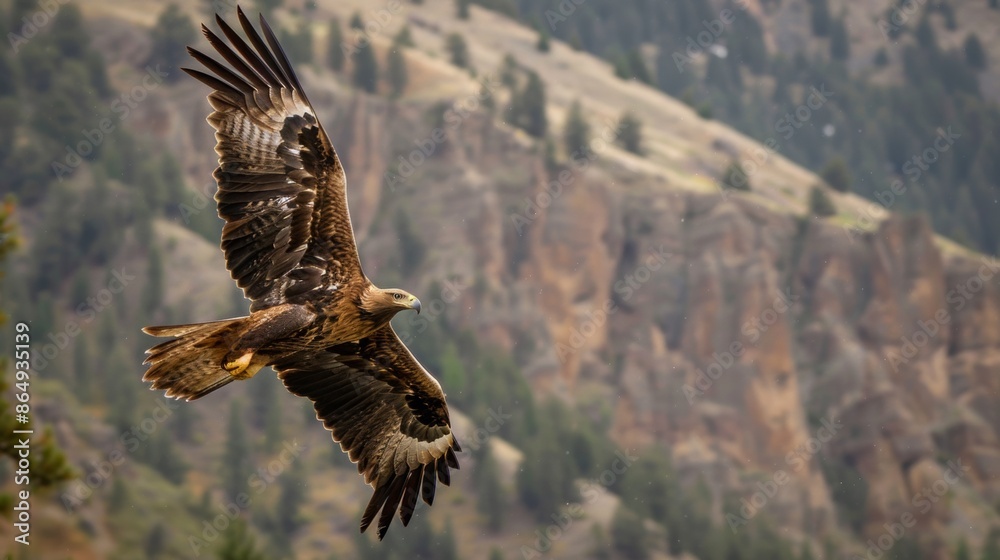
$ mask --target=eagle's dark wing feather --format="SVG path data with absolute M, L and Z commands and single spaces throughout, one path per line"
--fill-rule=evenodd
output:
M 359 471 L 375 491 L 362 517 L 361 530 L 365 530 L 378 514 L 378 537 L 383 537 L 397 508 L 404 525 L 408 524 L 420 494 L 428 505 L 433 501 L 436 480 L 450 485 L 450 468 L 459 468 L 455 453 L 460 447 L 452 432 L 445 396 L 436 380 L 424 370 L 399 339 L 390 325 L 386 325 L 369 337 L 356 342 L 335 345 L 325 349 L 299 352 L 281 360 L 273 366 L 289 391 L 314 401 L 317 416 L 358 466 Z
M 347 205 L 345 171 L 276 38 L 262 17 L 263 40 L 241 9 L 237 12 L 246 40 L 217 15 L 217 22 L 229 44 L 203 25 L 203 34 L 231 68 L 190 47 L 188 52 L 211 73 L 185 68 L 188 73 L 214 90 L 207 96 L 214 110 L 207 119 L 215 129 L 220 164 L 215 173 L 219 188 L 216 197 L 219 215 L 225 220 L 221 243 L 228 269 L 251 302 L 253 311 L 292 301 L 310 291 L 335 289 L 345 284 L 364 281 Z

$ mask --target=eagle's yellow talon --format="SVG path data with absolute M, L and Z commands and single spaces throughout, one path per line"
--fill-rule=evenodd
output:
M 223 368 L 231 374 L 234 378 L 242 380 L 251 378 L 261 367 L 260 366 L 251 368 L 252 360 L 254 356 L 254 352 L 246 352 L 238 358 L 224 363 Z

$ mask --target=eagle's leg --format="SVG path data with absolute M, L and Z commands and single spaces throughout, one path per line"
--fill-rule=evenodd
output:
M 292 304 L 283 304 L 252 313 L 245 321 L 247 326 L 223 361 L 222 367 L 236 379 L 243 380 L 251 378 L 261 369 L 268 364 L 270 357 L 259 352 L 275 341 L 282 339 L 307 326 L 315 320 L 316 316 L 303 306 Z
M 227 371 L 235 378 L 239 380 L 244 380 L 250 378 L 266 365 L 266 360 L 253 360 L 257 356 L 254 351 L 247 351 L 235 359 L 229 360 L 223 364 L 223 368 Z

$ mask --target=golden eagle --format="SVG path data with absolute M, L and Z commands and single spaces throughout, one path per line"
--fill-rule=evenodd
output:
M 175 337 L 147 351 L 145 380 L 169 396 L 193 401 L 235 380 L 248 379 L 265 366 L 273 367 L 289 392 L 312 400 L 318 417 L 375 490 L 359 525 L 363 533 L 379 512 L 378 537 L 383 538 L 397 509 L 405 526 L 413 514 L 419 494 L 428 505 L 434 500 L 436 480 L 448 486 L 451 468 L 459 468 L 455 452 L 462 450 L 451 429 L 445 395 L 437 381 L 419 364 L 391 328 L 390 318 L 407 308 L 420 312 L 420 301 L 403 290 L 376 288 L 362 271 L 348 210 L 345 174 L 339 158 L 272 30 L 261 15 L 261 36 L 241 9 L 237 12 L 246 40 L 216 14 L 217 22 L 228 43 L 203 25 L 202 32 L 228 66 L 191 47 L 187 50 L 208 72 L 185 68 L 186 72 L 214 90 L 207 97 L 214 111 L 206 118 L 216 131 L 219 166 L 215 171 L 217 212 L 225 221 L 221 243 L 228 270 L 251 303 L 249 316 L 205 323 L 144 328 L 149 335 Z

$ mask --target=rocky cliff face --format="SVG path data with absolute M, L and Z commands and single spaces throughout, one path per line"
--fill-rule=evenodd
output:
M 415 209 L 413 230 L 428 247 L 426 260 L 409 282 L 418 291 L 450 278 L 469 288 L 441 311 L 517 357 L 535 388 L 610 414 L 616 439 L 628 449 L 667 443 L 683 476 L 705 480 L 716 491 L 719 520 L 765 513 L 783 524 L 811 533 L 838 527 L 836 501 L 861 508 L 860 530 L 874 538 L 907 513 L 944 543 L 942 530 L 964 519 L 995 515 L 990 506 L 998 498 L 1000 322 L 999 262 L 943 248 L 923 220 L 892 216 L 871 233 L 769 209 L 745 194 L 691 192 L 634 172 L 599 152 L 589 161 L 552 166 L 522 137 L 479 111 L 450 128 L 429 158 L 411 156 L 441 108 L 387 107 L 375 101 L 338 102 L 354 108 L 335 133 L 335 142 L 344 138 L 395 138 L 361 150 L 355 143 L 344 158 L 354 185 L 351 204 L 359 211 L 363 253 L 382 256 L 366 261 L 376 279 L 400 242 L 391 218 L 399 206 Z M 405 178 L 398 175 L 403 161 L 423 160 Z M 396 172 L 380 182 L 364 169 Z M 755 492 L 778 488 L 761 506 Z M 752 506 L 739 512 L 743 498 Z

